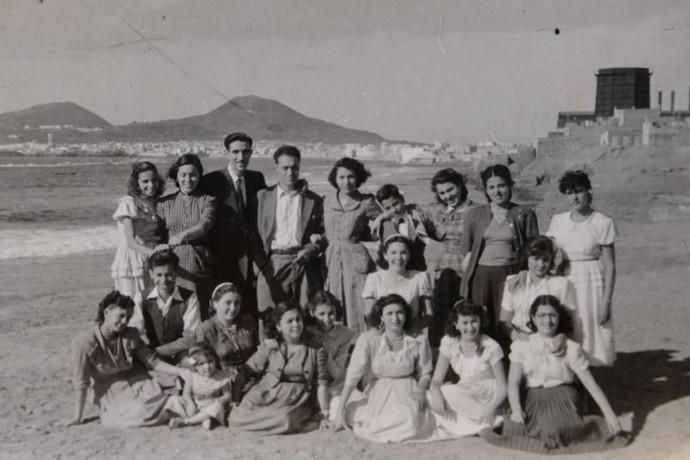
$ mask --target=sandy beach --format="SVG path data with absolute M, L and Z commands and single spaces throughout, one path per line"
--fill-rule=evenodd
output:
M 87 423 L 67 429 L 61 424 L 73 413 L 69 345 L 72 337 L 92 324 L 96 303 L 111 286 L 107 270 L 113 253 L 108 251 L 68 256 L 6 260 L 0 265 L 0 273 L 5 287 L 0 297 L 0 411 L 0 456 L 4 459 L 36 458 L 49 459 L 84 458 L 159 458 L 255 459 L 276 458 L 310 459 L 455 458 L 493 459 L 530 458 L 527 454 L 494 448 L 476 437 L 424 445 L 378 445 L 358 439 L 351 432 L 303 434 L 273 437 L 263 437 L 221 429 L 208 432 L 194 428 L 171 431 L 166 427 L 120 430 L 107 429 L 98 424 L 96 408 L 90 407 L 86 413 Z M 629 447 L 600 454 L 583 455 L 578 458 L 637 459 L 682 459 L 690 455 L 690 355 L 687 343 L 689 278 L 687 221 L 651 223 L 618 222 L 621 236 L 617 246 L 619 268 L 614 307 L 618 360 L 605 386 L 614 408 L 620 414 L 633 412 L 635 439 Z

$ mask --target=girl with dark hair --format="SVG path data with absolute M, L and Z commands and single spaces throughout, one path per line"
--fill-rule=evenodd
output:
M 233 402 L 240 402 L 247 378 L 243 371 L 243 365 L 256 350 L 258 345 L 258 333 L 255 320 L 249 315 L 243 314 L 242 309 L 243 300 L 238 286 L 229 282 L 225 282 L 216 286 L 211 296 L 212 305 L 215 315 L 201 324 L 196 331 L 196 342 L 205 343 L 212 347 L 219 358 L 221 368 L 232 372 L 236 374 L 232 387 Z
M 373 195 L 360 193 L 359 188 L 371 174 L 367 171 L 362 163 L 354 159 L 345 157 L 337 161 L 329 174 L 329 181 L 336 191 L 327 195 L 324 200 L 324 216 L 325 236 L 328 241 L 326 252 L 327 277 L 325 283 L 325 289 L 335 295 L 344 308 L 344 323 L 355 332 L 361 332 L 367 329 L 363 314 L 364 310 L 361 294 L 367 274 L 375 271 L 375 265 L 367 249 L 361 242 L 373 240 L 368 223 L 379 213 Z
M 220 367 L 220 360 L 212 347 L 205 343 L 200 343 L 190 347 L 188 360 L 193 370 L 184 373 L 185 383 L 182 396 L 174 396 L 169 399 L 168 410 L 179 417 L 172 418 L 169 422 L 170 428 L 200 425 L 206 430 L 210 430 L 214 424 L 219 425 L 225 424 L 226 411 L 231 399 L 231 387 L 234 374 Z
M 263 434 L 282 434 L 305 431 L 314 426 L 308 422 L 318 419 L 320 409 L 321 427 L 328 427 L 329 407 L 329 381 L 326 351 L 305 332 L 303 314 L 299 305 L 288 303 L 279 303 L 274 310 L 269 311 L 265 323 L 265 336 L 273 340 L 265 340 L 244 366 L 245 370 L 259 379 L 258 383 L 251 387 L 238 406 L 233 409 L 229 417 L 230 426 L 242 430 L 259 432 Z
M 533 332 L 529 327 L 529 310 L 535 298 L 541 295 L 553 295 L 567 308 L 573 313 L 576 306 L 575 290 L 571 282 L 567 278 L 553 274 L 557 250 L 551 239 L 545 236 L 539 236 L 529 241 L 524 251 L 527 259 L 527 269 L 515 275 L 508 276 L 506 280 L 502 298 L 500 318 L 500 326 L 503 330 L 502 337 L 506 340 L 501 344 L 507 352 L 509 348 L 509 343 L 516 340 L 525 340 Z
M 307 308 L 313 323 L 308 329 L 319 343 L 323 346 L 327 354 L 327 366 L 329 375 L 331 379 L 329 386 L 330 398 L 329 416 L 331 422 L 334 420 L 344 382 L 346 369 L 357 335 L 354 331 L 342 324 L 335 323 L 341 306 L 336 296 L 327 291 L 317 291 L 310 299 Z
M 501 336 L 498 326 L 502 294 L 506 277 L 517 273 L 524 267 L 520 264 L 519 256 L 528 240 L 539 235 L 536 213 L 530 208 L 511 202 L 513 182 L 510 171 L 507 166 L 498 164 L 490 166 L 481 172 L 480 176 L 485 193 L 489 203 L 474 208 L 468 211 L 464 224 L 461 253 L 465 254 L 463 264 L 465 268 L 461 286 L 461 296 L 487 308 L 489 318 L 487 332 L 500 342 L 504 340 Z
M 431 385 L 430 396 L 431 408 L 437 415 L 437 423 L 454 436 L 466 436 L 478 434 L 483 428 L 493 426 L 496 420 L 496 412 L 506 398 L 506 378 L 502 360 L 504 355 L 498 343 L 481 332 L 486 316 L 482 306 L 459 300 L 454 306 L 449 315 L 446 335 L 442 338 L 437 361 Z M 461 380 L 454 384 L 443 384 L 450 365 Z
M 405 300 L 396 293 L 379 298 L 371 310 L 370 322 L 374 328 L 361 335 L 356 343 L 347 372 L 336 419 L 335 428 L 348 427 L 358 436 L 376 442 L 423 442 L 438 439 L 436 424 L 426 401 L 426 391 L 429 385 L 432 369 L 431 352 L 426 336 L 413 336 L 409 335 L 411 309 Z M 366 391 L 366 398 L 348 402 L 361 378 L 370 375 Z
M 605 395 L 592 376 L 588 362 L 580 345 L 568 338 L 565 342 L 565 350 L 559 336 L 570 332 L 569 315 L 556 297 L 545 295 L 536 298 L 530 308 L 531 324 L 535 331 L 526 341 L 516 341 L 511 345 L 508 391 L 511 413 L 500 428 L 482 430 L 481 435 L 489 442 L 497 446 L 544 454 L 577 453 L 599 451 L 626 444 L 626 438 L 622 433 L 621 425 Z M 576 377 L 598 405 L 604 416 L 583 416 L 579 404 L 580 395 L 574 383 Z M 524 400 L 520 397 L 523 380 L 527 388 Z
M 178 158 L 170 168 L 168 175 L 179 189 L 175 192 L 162 198 L 157 205 L 157 212 L 164 220 L 168 234 L 167 244 L 178 256 L 180 260 L 178 275 L 178 284 L 182 287 L 194 291 L 198 296 L 202 321 L 210 316 L 209 303 L 212 284 L 212 261 L 208 243 L 208 236 L 215 220 L 216 206 L 215 198 L 201 192 L 198 186 L 203 173 L 203 167 L 199 158 L 193 154 L 184 154 Z
M 436 203 L 429 205 L 425 210 L 430 222 L 427 226 L 427 233 L 430 238 L 440 242 L 440 248 L 436 252 L 441 255 L 435 260 L 427 260 L 428 271 L 433 275 L 433 319 L 430 325 L 429 338 L 432 347 L 437 348 L 444 333 L 447 317 L 452 307 L 459 298 L 462 275 L 462 255 L 460 249 L 465 215 L 467 210 L 474 206 L 473 202 L 469 199 L 464 177 L 458 172 L 450 167 L 439 171 L 434 175 L 431 181 L 431 189 L 435 196 Z
M 106 426 L 122 428 L 138 426 L 149 426 L 164 423 L 169 419 L 166 411 L 168 396 L 162 392 L 160 387 L 146 371 L 153 370 L 173 375 L 181 375 L 184 370 L 163 362 L 142 340 L 137 330 L 128 326 L 128 322 L 133 313 L 134 303 L 131 298 L 113 290 L 105 296 L 98 306 L 97 323 L 95 327 L 77 336 L 72 342 L 73 372 L 73 382 L 75 389 L 75 413 L 68 425 L 81 424 L 88 391 L 91 388 L 94 402 L 99 408 L 101 423 Z
M 132 164 L 131 172 L 127 186 L 127 195 L 118 200 L 118 205 L 113 217 L 117 224 L 120 241 L 115 254 L 115 258 L 111 266 L 111 271 L 115 289 L 132 298 L 149 286 L 150 282 L 147 276 L 146 261 L 153 251 L 156 245 L 160 244 L 165 239 L 165 224 L 156 212 L 156 203 L 158 199 L 164 192 L 164 182 L 153 163 L 146 161 L 138 161 Z
M 616 358 L 611 311 L 612 298 L 615 284 L 616 270 L 614 242 L 617 234 L 613 220 L 592 208 L 592 187 L 586 172 L 578 171 L 567 171 L 559 180 L 559 190 L 566 198 L 571 209 L 567 211 L 553 216 L 547 233 L 565 253 L 570 265 L 570 270 L 567 276 L 574 286 L 576 293 L 576 306 L 577 318 L 574 336 L 582 346 L 592 366 L 612 366 Z
M 427 272 L 422 271 L 408 270 L 407 265 L 410 258 L 410 240 L 398 234 L 389 236 L 383 243 L 381 265 L 383 269 L 368 275 L 362 293 L 368 315 L 377 300 L 387 294 L 398 294 L 410 305 L 412 312 L 408 319 L 411 334 L 418 334 L 424 331 L 432 315 L 431 294 L 431 289 Z

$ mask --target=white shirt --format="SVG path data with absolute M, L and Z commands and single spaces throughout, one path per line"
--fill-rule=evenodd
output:
M 271 245 L 271 249 L 285 249 L 299 247 L 301 238 L 298 234 L 298 229 L 301 218 L 302 195 L 298 191 L 290 192 L 284 191 L 279 185 L 277 188 L 277 194 L 275 220 L 275 229 Z
M 580 345 L 570 339 L 566 339 L 566 351 L 564 356 L 556 356 L 551 351 L 554 347 L 553 338 L 544 338 L 538 333 L 534 333 L 525 341 L 516 341 L 511 344 L 510 361 L 522 364 L 528 387 L 532 388 L 539 387 L 549 388 L 573 382 L 575 373 L 586 370 L 589 365 Z
M 192 293 L 186 302 L 187 307 L 183 316 L 184 332 L 194 334 L 197 328 L 201 323 L 198 299 L 195 293 Z M 143 294 L 139 291 L 134 297 L 135 306 L 133 315 L 130 319 L 129 326 L 137 328 L 145 341 L 147 337 L 145 327 L 143 313 Z M 148 294 L 147 299 L 156 299 L 158 307 L 164 317 L 166 316 L 174 300 L 183 303 L 183 299 L 176 285 L 172 294 L 167 300 L 163 300 L 159 295 L 156 287 Z
M 503 310 L 514 313 L 511 323 L 520 331 L 528 333 L 534 332 L 526 326 L 530 319 L 529 312 L 532 303 L 536 297 L 543 295 L 553 295 L 569 310 L 573 311 L 576 307 L 575 302 L 575 294 L 571 283 L 567 278 L 560 276 L 546 276 L 540 279 L 534 279 L 528 271 L 525 286 L 512 291 L 508 288 L 510 279 L 518 275 L 510 275 L 506 281 L 502 298 L 501 306 Z

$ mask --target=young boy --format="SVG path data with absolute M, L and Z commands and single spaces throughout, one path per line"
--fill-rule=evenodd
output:
M 187 350 L 195 342 L 195 331 L 200 322 L 200 315 L 198 299 L 195 293 L 176 285 L 176 277 L 180 259 L 170 250 L 162 250 L 153 253 L 148 260 L 149 274 L 154 287 L 137 294 L 134 299 L 135 305 L 134 313 L 130 321 L 130 326 L 138 329 L 144 338 L 157 353 L 167 361 L 177 363 L 183 358 Z
M 399 234 L 411 241 L 410 256 L 407 266 L 409 270 L 426 271 L 424 252 L 426 245 L 425 241 L 429 236 L 428 228 L 431 224 L 428 217 L 413 204 L 406 204 L 405 200 L 397 186 L 390 184 L 385 184 L 376 192 L 376 199 L 383 211 L 371 224 L 372 232 L 381 243 L 394 234 Z

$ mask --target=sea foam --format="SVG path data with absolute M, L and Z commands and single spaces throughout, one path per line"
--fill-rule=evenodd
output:
M 115 225 L 107 226 L 79 227 L 68 229 L 24 229 L 4 230 L 0 231 L 0 260 L 12 259 L 28 257 L 46 257 L 75 254 L 114 248 L 118 245 L 118 235 Z

